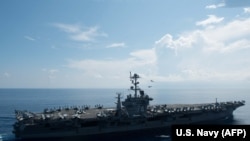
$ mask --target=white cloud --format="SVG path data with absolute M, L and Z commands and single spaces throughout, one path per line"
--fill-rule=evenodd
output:
M 94 40 L 98 37 L 107 37 L 107 34 L 99 31 L 98 32 L 99 28 L 98 26 L 89 27 L 85 27 L 75 24 L 69 24 L 57 23 L 52 25 L 54 26 L 65 32 L 69 34 L 69 38 L 76 41 L 81 41 L 85 42 L 96 41 Z
M 118 74 L 121 71 L 128 71 L 134 69 L 142 67 L 148 66 L 154 66 L 156 62 L 157 58 L 154 49 L 149 49 L 147 50 L 140 50 L 133 52 L 130 53 L 130 57 L 126 59 L 116 60 L 92 60 L 88 59 L 80 60 L 69 60 L 69 62 L 68 67 L 73 68 L 79 69 L 83 70 L 87 72 L 100 72 L 97 74 L 101 74 L 104 72 L 112 74 L 116 69 Z
M 60 23 L 57 23 L 53 24 L 54 26 L 60 29 L 65 32 L 70 33 L 77 33 L 81 32 L 81 27 L 78 25 L 66 24 Z
M 202 26 L 201 28 L 180 34 L 176 37 L 170 34 L 166 34 L 154 43 L 156 44 L 150 49 L 139 50 L 131 52 L 128 57 L 123 59 L 97 60 L 92 59 L 74 60 L 69 60 L 67 67 L 82 72 L 76 75 L 81 79 L 84 86 L 106 87 L 118 86 L 127 86 L 128 80 L 128 74 L 130 71 L 135 72 L 139 72 L 144 81 L 148 78 L 152 79 L 158 82 L 216 82 L 214 81 L 230 82 L 234 81 L 236 82 L 249 80 L 250 74 L 250 55 L 246 52 L 250 51 L 250 26 L 250 18 L 248 19 L 238 19 L 227 22 L 222 22 L 213 26 L 214 27 Z
M 250 13 L 250 7 L 245 8 L 243 9 L 244 11 L 244 13 Z
M 71 35 L 71 39 L 78 41 L 94 41 L 96 37 L 101 36 L 106 37 L 107 35 L 108 34 L 98 32 L 98 28 L 96 25 L 95 27 L 91 27 L 86 30 L 87 31 L 82 31 L 73 35 Z
M 226 6 L 225 5 L 225 3 L 218 3 L 220 4 L 216 4 L 208 5 L 204 8 L 209 9 L 214 9 L 222 7 Z
M 157 61 L 159 73 L 161 77 L 158 77 L 160 81 L 223 81 L 228 82 L 237 81 L 245 81 L 250 75 L 250 56 L 246 53 L 250 51 L 250 18 L 245 19 L 237 19 L 226 23 L 222 23 L 218 25 L 214 25 L 213 27 L 204 26 L 202 29 L 198 29 L 191 31 L 179 34 L 179 36 L 175 38 L 171 34 L 167 34 L 155 42 L 155 47 L 157 51 L 158 63 Z M 221 22 L 223 19 L 212 16 L 222 20 L 215 20 L 212 22 L 208 20 L 205 22 L 200 22 L 201 25 L 208 25 L 208 23 Z M 169 50 L 174 50 L 176 55 L 178 52 L 178 56 L 174 56 L 170 54 Z M 165 75 L 161 75 L 165 73 Z
M 173 39 L 173 36 L 169 34 L 164 35 L 162 38 L 155 42 L 155 46 L 158 47 L 164 47 L 168 48 L 176 50 L 175 51 L 175 55 L 177 55 L 178 49 L 184 48 L 188 48 L 192 46 L 191 45 L 195 42 L 195 39 L 192 38 L 195 38 L 195 31 L 194 33 L 185 35 L 183 36 L 181 36 L 177 39 Z
M 120 42 L 122 43 L 113 43 L 107 46 L 107 48 L 116 48 L 125 47 L 126 46 L 124 42 Z
M 24 36 L 24 38 L 31 41 L 34 41 L 37 40 L 29 36 Z
M 42 71 L 47 73 L 49 79 L 52 79 L 56 77 L 56 73 L 60 72 L 59 71 L 58 69 L 49 69 L 43 68 Z
M 111 87 L 113 83 L 116 86 L 121 84 L 121 85 L 128 82 L 128 75 L 130 71 L 141 72 L 139 73 L 145 74 L 155 72 L 157 68 L 156 67 L 157 57 L 154 49 L 147 49 L 143 50 L 140 50 L 132 52 L 131 52 L 129 57 L 124 59 L 108 60 L 93 60 L 89 59 L 77 60 L 69 60 L 68 63 L 67 67 L 72 68 L 70 69 L 83 70 L 82 74 L 84 78 L 90 81 L 93 79 L 98 79 L 98 84 L 95 84 L 102 87 L 108 84 L 110 85 Z
M 218 7 L 215 5 L 209 5 L 204 8 L 208 9 L 216 9 Z
M 133 52 L 130 53 L 130 54 L 135 60 L 140 62 L 140 65 L 145 65 L 150 64 L 154 65 L 155 64 L 157 60 L 157 55 L 156 57 L 155 50 L 153 49 L 146 49 L 144 50 L 140 50 Z
M 218 17 L 214 15 L 208 15 L 208 19 L 201 21 L 196 22 L 196 25 L 201 26 L 205 26 L 218 23 L 222 22 L 224 19 L 224 17 Z
M 242 20 L 235 20 L 223 25 L 224 26 L 218 26 L 212 29 L 206 29 L 200 32 L 204 42 L 206 42 L 207 46 L 206 50 L 207 49 L 211 51 L 228 52 L 239 49 L 247 48 L 247 43 L 249 42 L 250 30 L 249 23 L 250 25 L 250 19 L 246 19 Z
M 230 21 L 224 21 L 224 17 L 218 17 L 214 15 L 208 15 L 208 18 L 204 20 L 196 22 L 200 27 L 194 30 L 178 34 L 178 36 L 172 35 L 168 33 L 159 38 L 151 49 L 138 50 L 130 53 L 127 58 L 119 59 L 106 59 L 108 60 L 96 59 L 68 60 L 66 67 L 75 70 L 77 73 L 68 75 L 71 78 L 75 80 L 79 84 L 86 87 L 106 87 L 127 86 L 128 80 L 128 74 L 130 71 L 135 72 L 139 72 L 144 80 L 148 78 L 152 79 L 158 82 L 213 82 L 217 81 L 228 82 L 236 82 L 249 80 L 250 76 L 250 58 L 249 54 L 250 48 L 250 18 L 240 18 Z M 70 25 L 72 26 L 64 25 L 60 27 L 66 32 L 70 34 L 71 39 L 89 41 L 88 37 L 93 38 L 98 36 L 88 36 L 94 33 L 100 34 L 97 27 L 83 29 L 83 27 Z M 59 70 L 54 69 L 44 69 L 52 79 Z M 105 46 L 108 48 L 126 46 L 122 41 Z
M 1 73 L 0 76 L 0 81 L 1 79 L 2 78 L 7 78 L 11 77 L 11 74 L 7 72 L 3 72 L 5 73 Z
M 4 72 L 3 75 L 5 77 L 10 77 L 11 76 L 10 73 L 6 72 Z
M 52 69 L 48 70 L 50 74 L 53 74 L 59 72 L 57 69 Z
M 181 34 L 180 34 L 178 38 L 174 39 L 173 39 L 172 35 L 168 34 L 164 35 L 162 38 L 155 42 L 155 44 L 158 48 L 163 46 L 167 48 L 174 49 L 188 48 L 192 47 L 197 44 L 201 44 L 201 48 L 210 50 L 211 51 L 225 52 L 229 52 L 234 50 L 248 48 L 249 46 L 250 26 L 249 28 L 250 23 L 250 19 L 242 19 L 240 20 L 236 20 L 226 23 L 225 24 L 216 26 L 212 28 L 206 28 L 206 27 L 201 30 L 195 30 Z

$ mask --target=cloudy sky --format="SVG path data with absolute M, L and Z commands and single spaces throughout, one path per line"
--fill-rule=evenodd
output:
M 248 88 L 250 84 L 250 2 L 246 0 L 175 0 L 83 0 L 75 0 L 71 1 L 65 0 L 42 0 L 38 1 L 30 0 L 1 0 L 0 5 L 0 15 L 1 19 L 0 26 L 0 88 L 127 88 L 129 84 L 129 71 L 140 74 L 143 86 L 151 85 L 155 88 L 207 88 Z

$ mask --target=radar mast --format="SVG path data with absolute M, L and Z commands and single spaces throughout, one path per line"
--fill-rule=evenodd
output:
M 130 71 L 130 80 L 133 85 L 133 86 L 130 87 L 131 90 L 134 90 L 134 94 L 136 98 L 137 96 L 137 91 L 141 89 L 137 86 L 137 85 L 140 83 L 136 80 L 141 77 L 139 75 L 135 73 L 133 76 Z

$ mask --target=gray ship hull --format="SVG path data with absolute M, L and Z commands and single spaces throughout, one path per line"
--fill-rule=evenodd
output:
M 174 124 L 190 124 L 203 123 L 214 122 L 224 120 L 232 117 L 234 109 L 238 107 L 233 107 L 229 108 L 222 111 L 218 111 L 209 109 L 205 110 L 198 110 L 183 112 L 159 115 L 151 117 L 139 117 L 135 119 L 127 119 L 128 125 L 119 125 L 119 121 L 112 125 L 108 122 L 106 120 L 98 119 L 98 124 L 94 126 L 85 127 L 81 127 L 76 124 L 81 124 L 81 120 L 73 126 L 69 126 L 68 128 L 61 128 L 51 126 L 47 127 L 43 125 L 28 125 L 21 131 L 17 131 L 16 134 L 18 138 L 26 139 L 43 138 L 60 138 L 67 137 L 86 136 L 90 136 L 108 134 L 117 134 L 121 133 L 138 131 L 143 130 L 152 130 L 162 128 L 170 128 Z

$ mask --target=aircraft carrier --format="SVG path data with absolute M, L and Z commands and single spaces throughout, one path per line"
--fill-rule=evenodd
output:
M 134 94 L 128 94 L 125 99 L 121 102 L 121 94 L 117 92 L 117 98 L 116 105 L 112 108 L 106 108 L 101 105 L 95 105 L 94 109 L 89 106 L 85 105 L 84 106 L 60 107 L 56 109 L 44 109 L 44 111 L 40 113 L 35 113 L 27 111 L 15 110 L 16 120 L 13 126 L 13 132 L 17 138 L 24 139 L 58 138 L 95 135 L 108 134 L 114 134 L 130 132 L 134 132 L 142 130 L 149 130 L 169 127 L 174 124 L 186 124 L 205 123 L 209 121 L 216 121 L 232 117 L 234 110 L 239 107 L 245 105 L 245 101 L 216 102 L 217 100 L 213 103 L 189 104 L 168 104 L 150 105 L 150 101 L 154 100 L 148 95 L 138 86 L 139 84 L 138 79 L 141 77 L 137 74 L 130 74 L 130 79 L 133 86 L 130 87 Z

